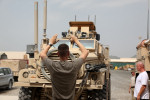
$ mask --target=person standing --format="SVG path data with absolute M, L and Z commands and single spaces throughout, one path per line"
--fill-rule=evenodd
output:
M 131 91 L 132 96 L 132 100 L 135 100 L 134 94 L 135 82 L 135 71 L 132 70 L 131 73 L 132 74 L 131 81 L 129 87 L 129 94 Z
M 136 63 L 136 67 L 138 72 L 139 70 L 139 75 L 137 76 L 136 81 L 134 92 L 134 96 L 136 99 L 137 100 L 149 100 L 149 93 L 148 82 L 149 78 L 147 72 L 145 71 L 144 64 L 140 61 Z
M 53 61 L 47 57 L 47 53 L 49 49 L 50 49 L 52 45 L 56 43 L 57 35 L 57 34 L 50 39 L 49 43 L 43 51 L 41 51 L 40 56 L 42 58 L 43 62 L 46 66 L 51 75 L 52 87 L 52 100 L 74 100 L 75 96 L 75 89 L 77 74 L 87 57 L 89 52 L 78 40 L 76 36 L 71 35 L 70 38 L 71 41 L 76 43 L 80 49 L 81 50 L 81 54 L 79 58 L 76 59 L 71 62 L 67 61 L 69 57 L 69 46 L 66 44 L 60 44 L 58 47 L 58 56 L 60 57 L 60 61 L 56 62 Z

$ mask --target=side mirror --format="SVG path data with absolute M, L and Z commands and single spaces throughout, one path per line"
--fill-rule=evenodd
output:
M 67 32 L 62 32 L 62 36 L 65 37 L 67 36 Z
M 3 76 L 4 74 L 5 73 L 0 73 L 0 76 Z
M 99 41 L 100 39 L 100 34 L 96 34 L 96 40 Z

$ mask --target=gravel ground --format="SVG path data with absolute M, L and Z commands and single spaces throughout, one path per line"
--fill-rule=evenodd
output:
M 111 100 L 131 100 L 131 94 L 128 93 L 128 91 L 130 80 L 131 75 L 129 71 L 115 70 L 111 70 Z M 19 88 L 21 87 L 13 87 L 13 89 L 11 90 L 0 89 L 0 100 L 10 100 L 11 97 L 11 100 L 18 100 L 18 96 L 17 98 L 19 92 Z

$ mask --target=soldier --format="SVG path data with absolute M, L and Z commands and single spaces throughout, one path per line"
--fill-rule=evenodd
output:
M 135 71 L 133 69 L 131 72 L 132 75 L 131 80 L 129 87 L 129 94 L 131 91 L 132 96 L 132 100 L 135 100 L 134 94 L 135 82 Z
M 144 64 L 140 61 L 136 63 L 136 67 L 138 72 L 139 70 L 139 75 L 137 76 L 136 81 L 134 92 L 134 97 L 138 98 L 136 99 L 139 100 L 149 100 L 149 93 L 148 82 L 149 78 L 147 72 L 145 71 Z
M 75 36 L 71 35 L 71 41 L 75 42 L 77 44 L 81 51 L 81 54 L 79 58 L 74 60 L 71 62 L 67 61 L 67 60 L 69 56 L 69 49 L 68 45 L 64 44 L 60 44 L 58 47 L 58 56 L 60 57 L 60 61 L 56 62 L 55 62 L 50 59 L 48 59 L 47 54 L 48 50 L 50 49 L 52 45 L 56 43 L 57 35 L 57 34 L 50 39 L 49 43 L 50 43 L 40 54 L 41 57 L 44 63 L 47 67 L 51 75 L 52 87 L 52 96 L 53 100 L 74 100 L 75 92 L 75 87 L 77 75 L 78 72 L 84 62 L 84 61 L 88 55 L 88 51 L 78 40 Z

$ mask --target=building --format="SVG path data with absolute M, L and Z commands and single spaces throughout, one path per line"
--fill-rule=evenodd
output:
M 138 60 L 135 58 L 122 58 L 118 59 L 111 59 L 111 65 L 114 67 L 112 68 L 118 67 L 116 68 L 121 69 L 128 70 L 130 67 L 130 69 L 134 69 L 135 67 L 135 62 Z

